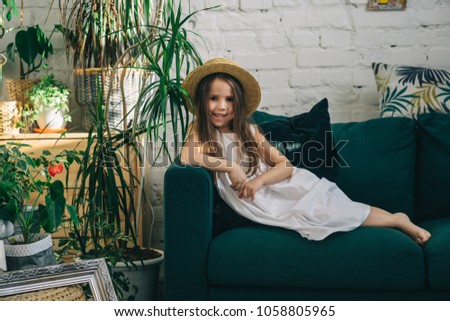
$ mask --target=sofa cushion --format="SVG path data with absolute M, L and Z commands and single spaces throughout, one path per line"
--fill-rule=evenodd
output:
M 392 212 L 404 212 L 413 218 L 415 178 L 415 155 L 416 151 L 415 132 L 415 123 L 411 118 L 381 118 L 360 122 L 333 124 L 332 129 L 342 165 L 339 172 L 338 186 L 353 200 L 379 207 Z
M 416 199 L 416 216 L 419 221 L 436 218 L 450 217 L 450 115 L 440 114 L 427 114 L 419 117 L 418 124 L 418 135 Z
M 415 290 L 424 288 L 424 262 L 421 248 L 405 234 L 394 229 L 370 227 L 362 227 L 350 232 L 333 234 L 321 242 L 309 241 L 293 231 L 274 227 L 262 226 L 248 226 L 230 230 L 221 234 L 213 240 L 210 246 L 208 268 L 209 282 L 215 286 L 263 287 L 314 289 L 330 289 L 399 290 Z
M 443 69 L 430 68 L 411 66 L 399 66 L 380 63 L 373 63 L 372 67 L 374 71 L 379 97 L 381 113 L 381 117 L 404 116 L 417 119 L 418 115 L 431 112 L 450 113 L 450 71 Z
M 276 147 L 287 157 L 294 166 L 308 169 L 319 177 L 324 177 L 331 181 L 335 181 L 339 170 L 338 163 L 334 161 L 335 155 L 332 149 L 331 132 L 330 117 L 328 111 L 328 103 L 327 99 L 323 99 L 312 107 L 310 111 L 290 117 L 272 115 L 261 112 L 257 112 L 253 115 L 253 119 L 259 126 L 263 132 L 267 140 Z
M 434 290 L 450 290 L 450 218 L 445 219 L 438 219 L 425 222 L 421 225 L 431 233 L 431 237 L 424 247 L 425 258 L 427 269 L 427 278 L 430 288 Z

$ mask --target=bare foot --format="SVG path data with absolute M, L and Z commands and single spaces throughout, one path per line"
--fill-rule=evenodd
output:
M 398 220 L 398 228 L 400 229 L 407 234 L 415 241 L 420 245 L 423 246 L 428 240 L 431 236 L 431 234 L 426 230 L 418 226 L 411 222 L 411 221 L 407 215 L 403 213 L 396 213 L 394 214 Z

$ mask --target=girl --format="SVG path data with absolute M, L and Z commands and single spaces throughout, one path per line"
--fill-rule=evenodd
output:
M 185 164 L 204 167 L 215 172 L 215 183 L 219 194 L 228 205 L 238 213 L 255 222 L 294 230 L 310 240 L 321 240 L 335 232 L 352 230 L 360 226 L 380 226 L 398 228 L 407 234 L 420 245 L 424 244 L 432 234 L 411 222 L 406 214 L 400 213 L 392 214 L 378 208 L 352 201 L 333 183 L 324 178 L 320 179 L 308 170 L 293 167 L 285 156 L 270 144 L 254 125 L 248 124 L 247 119 L 257 108 L 260 100 L 260 86 L 254 77 L 231 60 L 224 58 L 216 58 L 207 62 L 193 71 L 186 77 L 183 86 L 192 99 L 189 107 L 196 117 L 195 121 L 190 125 L 188 136 L 181 153 L 181 161 Z

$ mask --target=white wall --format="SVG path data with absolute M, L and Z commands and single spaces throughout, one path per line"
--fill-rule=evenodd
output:
M 261 108 L 276 113 L 292 115 L 307 110 L 323 97 L 329 98 L 332 122 L 357 121 L 378 117 L 379 113 L 375 83 L 370 66 L 372 62 L 450 67 L 450 0 L 409 0 L 407 10 L 398 12 L 375 12 L 366 10 L 366 0 L 191 0 L 191 9 L 198 9 L 223 3 L 220 8 L 198 13 L 191 24 L 194 30 L 203 36 L 210 51 L 202 50 L 204 60 L 218 56 L 226 56 L 234 59 L 258 78 L 263 89 Z
M 419 65 L 450 68 L 450 0 L 409 0 L 407 10 L 399 12 L 366 12 L 366 0 L 183 0 L 184 11 L 193 10 L 221 4 L 220 8 L 201 12 L 195 15 L 189 26 L 203 36 L 209 50 L 201 46 L 202 57 L 206 60 L 210 58 L 224 56 L 232 58 L 255 75 L 263 88 L 261 109 L 274 113 L 291 115 L 309 110 L 318 101 L 324 97 L 329 99 L 332 122 L 360 121 L 378 117 L 378 101 L 375 84 L 370 65 L 374 62 Z M 162 206 L 162 185 L 164 170 L 158 168 L 151 177 L 151 201 L 155 209 L 156 219 L 153 241 L 161 247 L 160 241 L 163 237 Z M 52 70 L 64 83 L 72 85 L 71 67 L 65 61 L 61 36 L 57 34 L 53 38 L 55 54 L 49 61 Z M 42 25 L 47 15 L 49 0 L 25 0 L 25 24 L 38 23 Z M 44 29 L 51 30 L 53 24 L 59 21 L 56 2 Z M 17 76 L 17 66 L 8 63 L 3 70 L 5 78 Z M 5 48 L 11 38 L 0 40 L 0 51 Z
M 329 100 L 332 122 L 357 121 L 378 117 L 378 103 L 375 82 L 369 65 L 373 62 L 398 63 L 450 68 L 450 0 L 409 0 L 407 10 L 399 12 L 371 12 L 366 10 L 366 0 L 182 0 L 185 12 L 221 5 L 219 8 L 197 13 L 188 26 L 203 36 L 208 50 L 196 39 L 204 60 L 215 57 L 224 56 L 230 57 L 249 70 L 257 77 L 263 89 L 261 109 L 275 113 L 292 115 L 310 109 L 315 102 L 326 96 Z M 56 0 L 44 25 L 52 0 L 25 0 L 24 25 L 39 23 L 48 33 L 59 20 L 59 13 Z M 65 58 L 61 34 L 55 33 L 52 37 L 55 53 L 48 61 L 51 71 L 66 84 L 72 85 L 71 69 Z M 4 78 L 17 77 L 18 64 L 8 63 L 4 68 Z M 0 50 L 4 49 L 11 39 L 11 34 L 0 41 Z M 76 111 L 74 122 L 80 119 Z

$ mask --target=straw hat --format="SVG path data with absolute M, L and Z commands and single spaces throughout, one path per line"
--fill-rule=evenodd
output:
M 183 83 L 183 87 L 187 92 L 194 103 L 195 99 L 195 94 L 200 81 L 207 76 L 216 73 L 223 73 L 231 75 L 239 81 L 242 85 L 245 105 L 245 115 L 248 116 L 252 114 L 257 108 L 260 102 L 261 96 L 261 92 L 260 87 L 256 79 L 248 72 L 242 68 L 233 61 L 227 58 L 216 58 L 209 60 L 188 74 Z M 191 112 L 193 112 L 194 108 L 189 102 L 188 107 Z

